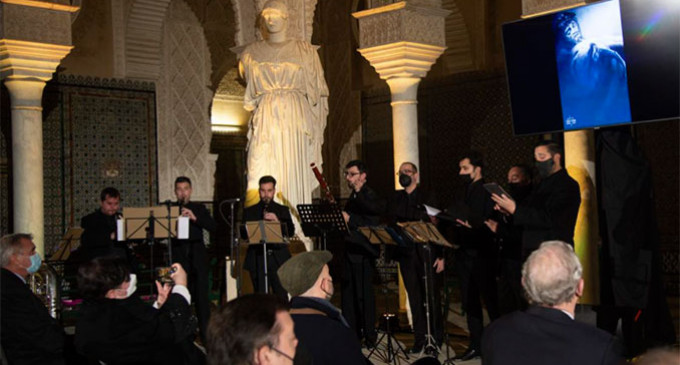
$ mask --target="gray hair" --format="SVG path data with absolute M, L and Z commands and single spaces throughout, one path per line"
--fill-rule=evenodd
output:
M 535 251 L 531 254 L 524 264 L 522 270 L 522 282 L 527 298 L 532 304 L 552 306 L 569 302 L 575 295 L 582 276 L 582 266 L 572 247 L 567 243 L 560 241 L 546 241 Z
M 3 267 L 7 266 L 9 264 L 11 256 L 17 253 L 20 247 L 22 239 L 26 239 L 32 241 L 34 237 L 30 234 L 22 233 L 16 233 L 3 236 L 0 240 L 0 266 Z

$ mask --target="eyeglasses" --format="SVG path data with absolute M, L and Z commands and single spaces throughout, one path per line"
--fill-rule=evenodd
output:
M 279 354 L 292 361 L 294 361 L 294 358 L 287 354 L 281 351 L 275 347 L 271 346 L 270 347 L 270 348 Z
M 354 177 L 355 176 L 361 174 L 358 172 L 351 172 L 347 171 L 343 174 L 346 176 Z

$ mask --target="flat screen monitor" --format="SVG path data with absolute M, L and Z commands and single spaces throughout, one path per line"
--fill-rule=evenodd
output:
M 514 132 L 518 135 L 555 132 L 680 118 L 680 0 L 608 0 L 502 25 L 503 40 Z

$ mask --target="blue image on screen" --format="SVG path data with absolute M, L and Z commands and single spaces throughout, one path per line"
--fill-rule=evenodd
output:
M 556 13 L 553 17 L 553 29 L 555 33 L 555 45 L 558 77 L 564 129 L 569 130 L 631 122 L 631 117 L 626 70 L 626 61 L 623 49 L 623 35 L 618 1 L 614 0 Z

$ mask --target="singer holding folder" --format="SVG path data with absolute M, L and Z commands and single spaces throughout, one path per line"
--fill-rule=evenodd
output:
M 284 234 L 290 237 L 294 235 L 295 229 L 288 207 L 279 204 L 274 201 L 276 193 L 276 181 L 274 177 L 266 175 L 259 179 L 259 190 L 260 202 L 244 209 L 243 221 L 257 221 L 261 220 L 279 222 L 283 225 L 282 230 Z M 267 265 L 268 281 L 274 294 L 288 301 L 287 293 L 281 284 L 277 274 L 278 268 L 291 257 L 287 246 L 279 244 L 267 244 Z M 260 293 L 265 293 L 264 258 L 263 248 L 259 245 L 249 245 L 244 263 L 244 269 L 249 271 L 254 291 Z
M 216 224 L 210 213 L 204 205 L 190 201 L 192 192 L 191 180 L 187 177 L 181 176 L 175 179 L 175 194 L 177 198 L 177 204 L 180 208 L 180 215 L 184 216 L 189 218 L 189 239 L 173 239 L 172 245 L 173 260 L 181 264 L 188 274 L 188 288 L 195 306 L 198 321 L 201 340 L 206 344 L 206 333 L 210 315 L 209 296 L 209 264 L 203 236 L 203 229 L 214 233 Z

